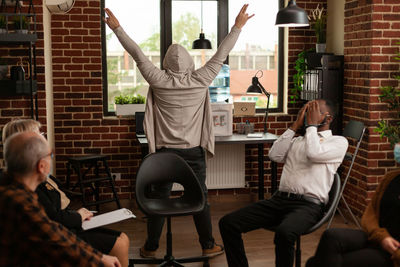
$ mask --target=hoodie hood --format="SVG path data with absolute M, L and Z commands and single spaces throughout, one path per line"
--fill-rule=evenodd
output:
M 166 53 L 165 57 L 163 61 L 163 67 L 167 70 L 169 70 L 173 72 L 183 73 L 194 70 L 194 62 L 192 58 L 188 52 L 185 48 L 178 44 L 174 44 L 170 45 Z

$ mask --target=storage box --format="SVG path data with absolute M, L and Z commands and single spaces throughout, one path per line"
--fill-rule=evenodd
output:
M 214 135 L 217 136 L 228 136 L 232 135 L 232 122 L 233 124 L 232 111 L 233 106 L 232 104 L 224 103 L 211 103 L 212 115 L 212 121 L 214 129 Z
M 254 116 L 255 114 L 255 102 L 234 102 L 234 115 L 237 116 Z

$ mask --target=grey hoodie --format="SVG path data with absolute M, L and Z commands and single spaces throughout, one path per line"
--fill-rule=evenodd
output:
M 194 70 L 194 61 L 185 48 L 178 44 L 170 45 L 163 61 L 164 70 L 158 69 L 143 53 L 139 47 L 125 32 L 122 27 L 118 27 L 114 32 L 123 46 L 135 61 L 143 77 L 150 85 L 147 98 L 144 127 L 149 146 L 149 152 L 153 153 L 158 149 L 163 147 L 174 148 L 189 148 L 200 146 L 206 149 L 211 157 L 214 153 L 214 137 L 208 88 L 219 72 L 227 56 L 235 44 L 241 30 L 233 25 L 230 32 L 222 42 L 214 56 L 201 68 Z

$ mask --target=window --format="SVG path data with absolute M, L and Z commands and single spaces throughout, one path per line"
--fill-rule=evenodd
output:
M 263 76 L 259 80 L 267 92 L 271 93 L 270 104 L 270 109 L 277 109 L 279 105 L 279 98 L 280 92 L 278 84 L 278 53 L 280 48 L 279 43 L 279 28 L 275 26 L 275 18 L 279 8 L 279 1 L 254 0 L 249 2 L 248 14 L 256 14 L 244 27 L 239 39 L 229 56 L 229 62 L 235 63 L 230 65 L 230 93 L 235 101 L 243 101 L 245 98 L 248 101 L 256 101 L 256 108 L 261 108 L 265 109 L 267 97 L 263 95 L 250 97 L 246 95 L 246 91 L 251 82 L 252 78 L 258 70 L 262 70 Z M 244 2 L 240 0 L 229 0 L 229 25 L 233 25 L 237 14 Z M 262 11 L 261 15 L 258 11 Z
M 103 57 L 103 72 L 108 74 L 103 76 L 104 106 L 105 115 L 113 115 L 114 109 L 114 97 L 123 94 L 139 94 L 147 97 L 148 84 L 141 75 L 132 57 L 124 49 L 113 32 L 103 23 L 103 45 L 105 42 L 106 51 L 102 52 L 108 56 Z M 134 1 L 118 0 L 103 0 L 102 3 L 112 11 L 118 19 L 121 25 L 127 33 L 142 49 L 145 54 L 156 66 L 160 67 L 160 24 L 158 19 L 153 19 L 160 17 L 160 0 L 138 0 Z
M 243 3 L 239 0 L 229 0 L 229 8 L 227 0 L 203 0 L 203 31 L 212 44 L 213 50 L 191 50 L 191 43 L 199 37 L 201 25 L 201 0 L 139 0 L 135 1 L 113 0 L 102 0 L 102 4 L 111 9 L 117 17 L 127 33 L 137 42 L 152 62 L 160 68 L 168 46 L 172 43 L 178 43 L 186 47 L 193 57 L 196 68 L 202 66 L 215 52 L 218 45 L 228 33 Z M 230 71 L 230 96 L 235 101 L 256 101 L 257 112 L 263 112 L 266 106 L 266 96 L 246 96 L 246 90 L 257 70 L 263 70 L 263 76 L 260 81 L 267 91 L 271 93 L 270 106 L 271 111 L 283 111 L 283 83 L 278 84 L 278 78 L 283 68 L 282 60 L 283 34 L 275 25 L 275 16 L 279 8 L 279 1 L 249 0 L 249 13 L 257 13 L 245 27 L 235 47 L 231 52 L 228 59 Z M 114 115 L 114 97 L 119 94 L 134 93 L 147 96 L 148 85 L 141 75 L 131 56 L 126 53 L 111 30 L 103 24 L 103 42 L 107 48 L 102 52 L 108 56 L 103 57 L 104 105 L 105 115 Z M 263 14 L 258 14 L 257 10 L 262 10 Z

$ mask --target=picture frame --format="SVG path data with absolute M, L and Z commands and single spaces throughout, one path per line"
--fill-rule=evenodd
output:
M 214 131 L 214 135 L 217 136 L 231 136 L 232 134 L 233 122 L 233 118 L 232 113 L 233 105 L 228 103 L 211 103 L 212 113 L 212 120 Z

